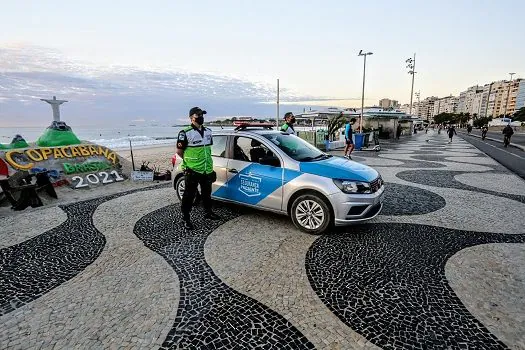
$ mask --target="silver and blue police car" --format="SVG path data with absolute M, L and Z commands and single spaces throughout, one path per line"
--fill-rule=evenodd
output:
M 246 123 L 239 126 L 234 130 L 222 130 L 214 132 L 212 151 L 214 169 L 217 175 L 217 179 L 212 188 L 212 199 L 230 202 L 290 216 L 296 227 L 305 232 L 315 234 L 323 233 L 332 225 L 343 225 L 368 220 L 378 215 L 382 208 L 384 195 L 384 185 L 380 174 L 371 167 L 340 157 L 324 153 L 299 137 L 272 129 L 269 124 L 259 124 L 255 125 Z M 184 191 L 184 177 L 179 164 L 172 174 L 173 184 L 180 200 Z

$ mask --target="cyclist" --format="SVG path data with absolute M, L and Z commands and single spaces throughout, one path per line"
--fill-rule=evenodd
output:
M 503 130 L 504 138 L 504 146 L 507 147 L 510 142 L 511 136 L 512 136 L 514 132 L 509 123 Z
M 482 140 L 484 140 L 487 134 L 488 130 L 488 125 L 484 125 L 481 130 L 482 138 Z

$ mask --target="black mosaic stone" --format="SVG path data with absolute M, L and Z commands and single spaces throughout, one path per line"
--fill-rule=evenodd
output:
M 141 218 L 136 224 L 133 232 L 144 242 L 145 246 L 161 255 L 176 272 L 180 282 L 180 300 L 174 325 L 161 347 L 163 349 L 311 349 L 315 347 L 296 328 L 283 317 L 255 300 L 234 290 L 222 282 L 208 265 L 204 255 L 204 245 L 209 234 L 223 223 L 239 215 L 237 209 L 233 211 L 224 207 L 215 211 L 221 216 L 222 221 L 212 221 L 200 219 L 204 214 L 201 208 L 195 208 L 192 214 L 194 218 L 195 230 L 187 231 L 181 225 L 180 205 L 175 205 L 159 209 Z
M 472 316 L 448 284 L 445 274 L 445 265 L 448 259 L 460 250 L 477 245 L 491 243 L 525 243 L 525 234 L 512 235 L 473 232 L 420 225 L 387 223 L 355 226 L 351 232 L 321 236 L 308 250 L 306 260 L 307 274 L 312 287 L 319 297 L 340 320 L 375 344 L 385 349 L 439 349 L 462 348 L 462 344 L 474 349 L 506 349 L 506 345 L 497 339 L 485 326 Z
M 59 207 L 67 213 L 67 219 L 62 224 L 33 238 L 15 245 L 0 249 L 0 315 L 6 314 L 38 298 L 76 276 L 97 259 L 104 247 L 106 242 L 105 237 L 93 225 L 92 216 L 98 206 L 109 200 L 132 193 L 149 190 L 153 188 L 166 187 L 168 183 L 161 186 L 156 186 L 128 191 Z
M 415 150 L 407 154 L 412 155 L 440 155 L 444 154 L 440 151 L 442 150 Z M 422 159 L 425 160 L 432 160 L 430 159 Z
M 450 162 L 452 161 L 446 159 L 446 158 L 455 157 L 451 155 L 426 154 L 414 154 L 413 158 L 420 160 L 428 161 L 443 162 Z M 468 157 L 473 159 L 480 158 L 486 158 L 486 156 L 471 153 L 466 155 L 458 153 L 456 156 Z M 481 165 L 486 166 L 490 168 L 492 166 L 488 165 L 480 164 Z
M 454 176 L 465 173 L 460 171 L 449 171 L 417 170 L 408 170 L 397 173 L 395 177 L 411 182 L 436 187 L 453 188 L 477 192 L 512 199 L 525 204 L 525 196 L 493 191 L 464 184 L 456 180 Z M 482 174 L 499 174 L 496 172 L 485 172 Z
M 384 215 L 417 215 L 426 214 L 444 208 L 446 204 L 445 199 L 437 194 L 427 190 L 415 187 L 392 183 L 386 183 L 385 188 L 385 195 L 383 207 L 381 214 Z

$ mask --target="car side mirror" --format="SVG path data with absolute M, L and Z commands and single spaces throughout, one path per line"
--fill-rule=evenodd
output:
M 267 156 L 259 159 L 259 163 L 263 165 L 267 165 L 276 167 L 280 167 L 280 160 L 275 156 Z

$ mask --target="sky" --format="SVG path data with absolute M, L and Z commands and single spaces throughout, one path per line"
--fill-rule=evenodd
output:
M 525 1 L 515 0 L 497 1 L 373 1 L 273 1 L 180 1 L 52 1 L 0 0 L 0 124 L 34 124 L 51 110 L 35 97 L 49 97 L 56 91 L 57 97 L 72 100 L 63 110 L 88 123 L 100 121 L 104 114 L 116 115 L 117 120 L 182 118 L 190 103 L 201 104 L 215 117 L 230 115 L 275 115 L 275 80 L 280 79 L 282 111 L 290 109 L 296 112 L 315 105 L 360 107 L 363 72 L 363 57 L 358 57 L 359 50 L 374 52 L 367 58 L 365 104 L 374 105 L 382 98 L 391 98 L 407 104 L 410 99 L 411 76 L 407 72 L 405 60 L 416 53 L 415 91 L 420 91 L 422 97 L 456 95 L 470 86 L 508 78 L 508 72 L 517 72 L 514 78 L 525 77 L 525 42 L 523 27 L 519 20 L 525 12 Z

